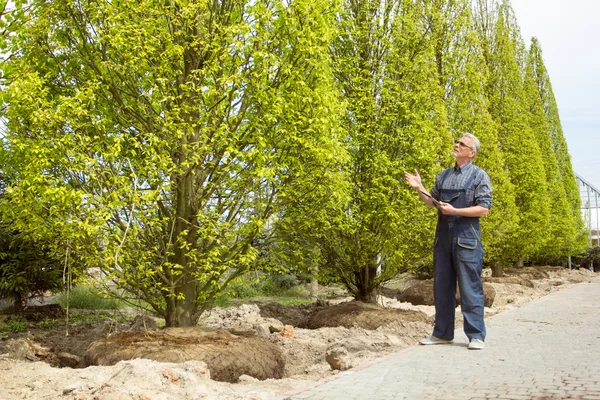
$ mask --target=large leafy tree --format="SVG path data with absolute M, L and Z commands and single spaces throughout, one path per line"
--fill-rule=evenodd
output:
M 489 216 L 482 219 L 483 239 L 486 245 L 485 263 L 492 266 L 494 273 L 499 275 L 510 258 L 514 231 L 516 224 L 514 188 L 508 176 L 503 155 L 499 146 L 498 127 L 488 110 L 489 104 L 486 95 L 486 83 L 489 78 L 481 41 L 476 30 L 470 0 L 431 0 L 427 18 L 435 41 L 436 63 L 441 86 L 445 88 L 444 98 L 448 114 L 448 124 L 458 137 L 465 132 L 471 132 L 480 138 L 483 147 L 474 162 L 488 172 L 493 186 L 493 209 Z
M 432 183 L 436 172 L 449 160 L 451 136 L 445 124 L 445 110 L 433 60 L 433 48 L 422 18 L 425 3 L 405 0 L 349 0 L 344 2 L 338 21 L 340 32 L 332 47 L 335 75 L 346 102 L 345 114 L 343 118 L 344 137 L 350 157 L 347 172 L 350 189 L 350 200 L 331 218 L 332 224 L 317 241 L 323 260 L 320 272 L 338 278 L 356 299 L 368 302 L 375 301 L 376 290 L 380 284 L 429 257 L 435 213 L 425 208 L 402 180 L 404 171 L 418 168 L 426 182 Z
M 228 282 L 252 268 L 256 258 L 256 238 L 265 232 L 266 223 L 289 205 L 304 200 L 303 194 L 327 190 L 336 151 L 337 101 L 332 90 L 328 54 L 333 12 L 330 2 L 294 1 L 170 1 L 122 0 L 114 2 L 38 0 L 25 12 L 23 29 L 11 38 L 10 48 L 17 52 L 5 65 L 4 115 L 7 125 L 5 144 L 9 153 L 9 165 L 16 177 L 3 204 L 4 214 L 20 229 L 61 237 L 60 245 L 98 269 L 110 289 L 124 290 L 150 304 L 172 326 L 190 326 Z

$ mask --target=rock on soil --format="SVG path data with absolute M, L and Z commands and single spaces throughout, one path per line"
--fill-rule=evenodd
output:
M 333 370 L 338 370 L 343 371 L 352 368 L 352 363 L 348 352 L 345 348 L 341 347 L 336 347 L 326 352 L 326 360 Z

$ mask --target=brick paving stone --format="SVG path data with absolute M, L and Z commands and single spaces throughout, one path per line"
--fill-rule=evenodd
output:
M 562 399 L 566 398 L 600 400 L 600 277 L 595 277 L 588 283 L 583 283 L 551 294 L 518 308 L 501 313 L 486 319 L 488 335 L 485 350 L 468 352 L 466 338 L 461 328 L 455 332 L 455 341 L 452 345 L 438 346 L 415 346 L 382 358 L 365 368 L 346 371 L 301 393 L 288 394 L 283 397 L 295 400 L 329 400 L 446 399 L 469 400 L 474 399 L 539 400 Z

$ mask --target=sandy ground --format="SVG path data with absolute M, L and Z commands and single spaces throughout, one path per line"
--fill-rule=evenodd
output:
M 278 332 L 267 334 L 268 339 L 282 348 L 286 358 L 285 378 L 277 380 L 271 379 L 260 381 L 248 376 L 242 376 L 237 384 L 212 381 L 204 363 L 195 361 L 179 364 L 161 363 L 144 359 L 125 361 L 109 367 L 90 367 L 81 369 L 55 368 L 46 363 L 17 360 L 10 354 L 0 354 L 0 400 L 25 399 L 163 400 L 171 399 L 280 399 L 314 385 L 318 380 L 328 378 L 340 372 L 331 368 L 324 358 L 328 350 L 342 347 L 348 352 L 347 361 L 354 367 L 363 366 L 377 358 L 413 345 L 422 337 L 430 333 L 432 327 L 430 323 L 401 321 L 372 330 L 357 328 L 324 328 L 313 330 L 294 328 L 292 337 L 287 337 Z M 516 284 L 492 283 L 497 292 L 494 308 L 486 308 L 486 317 L 519 306 L 532 300 L 582 282 L 588 282 L 595 274 L 587 270 L 552 269 L 547 272 L 549 278 L 533 280 L 533 288 Z M 271 325 L 278 322 L 260 317 L 260 311 L 257 305 L 245 305 L 235 308 L 216 308 L 202 320 L 203 325 L 236 330 L 242 330 L 262 324 Z M 387 307 L 422 311 L 431 316 L 435 314 L 432 306 L 417 306 L 382 297 L 379 302 Z M 409 285 L 410 281 L 396 282 L 396 288 Z M 460 313 L 457 308 L 457 327 L 462 325 Z

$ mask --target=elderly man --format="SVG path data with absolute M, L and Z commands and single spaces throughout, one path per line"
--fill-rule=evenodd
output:
M 415 175 L 405 172 L 408 185 L 418 190 L 421 200 L 430 208 L 434 207 L 438 208 L 438 220 L 434 245 L 434 293 L 436 314 L 433 335 L 419 341 L 423 345 L 452 343 L 454 338 L 455 320 L 456 285 L 458 281 L 461 298 L 461 308 L 464 318 L 464 330 L 469 340 L 468 348 L 474 350 L 483 350 L 486 333 L 484 318 L 484 300 L 481 274 L 484 251 L 482 247 L 479 218 L 487 215 L 492 203 L 492 190 L 490 180 L 486 172 L 472 163 L 480 148 L 480 141 L 472 133 L 465 133 L 460 140 L 456 141 L 452 153 L 456 160 L 455 167 L 446 169 L 437 175 L 435 185 L 429 194 L 422 185 L 421 177 L 415 169 Z

